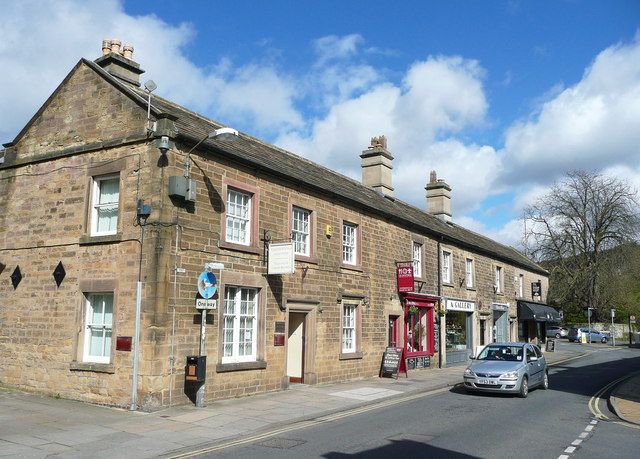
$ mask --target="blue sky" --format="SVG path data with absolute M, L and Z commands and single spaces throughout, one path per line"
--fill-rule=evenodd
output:
M 516 247 L 522 234 L 521 210 L 567 170 L 582 169 L 616 175 L 640 187 L 640 0 L 473 1 L 297 1 L 57 0 L 7 0 L 0 2 L 0 49 L 1 85 L 0 142 L 10 142 L 80 58 L 97 59 L 103 38 L 117 38 L 135 47 L 134 58 L 146 71 L 141 80 L 153 79 L 158 85 L 157 93 L 220 122 L 277 145 L 359 180 L 361 176 L 359 153 L 368 146 L 370 137 L 385 135 L 394 158 L 395 196 L 425 209 L 424 187 L 432 168 L 452 186 L 453 218 L 457 223 Z

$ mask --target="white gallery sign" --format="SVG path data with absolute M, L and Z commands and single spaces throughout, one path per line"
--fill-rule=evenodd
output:
M 454 311 L 473 312 L 475 311 L 475 302 L 462 300 L 446 299 L 446 309 L 450 311 Z

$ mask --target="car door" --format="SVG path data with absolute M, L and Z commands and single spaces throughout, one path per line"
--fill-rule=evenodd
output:
M 527 361 L 527 365 L 529 370 L 529 381 L 530 387 L 540 384 L 541 380 L 543 374 L 541 370 L 541 365 L 536 353 L 532 345 L 526 345 L 525 352 Z

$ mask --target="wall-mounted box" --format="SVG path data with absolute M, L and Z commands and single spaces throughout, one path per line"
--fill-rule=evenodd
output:
M 205 381 L 206 377 L 206 356 L 187 356 L 187 362 L 185 368 L 185 381 L 196 381 L 198 382 Z
M 182 198 L 187 201 L 194 202 L 196 201 L 196 181 L 193 179 L 188 179 L 182 176 L 169 176 L 169 196 Z

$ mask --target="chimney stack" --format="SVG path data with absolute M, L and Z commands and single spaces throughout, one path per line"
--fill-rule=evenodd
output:
M 365 149 L 360 156 L 362 159 L 362 184 L 371 187 L 387 196 L 393 196 L 392 177 L 392 166 L 393 156 L 387 149 L 387 140 L 385 136 L 371 138 L 371 144 L 366 151 Z
M 116 39 L 104 39 L 102 42 L 102 56 L 95 60 L 95 63 L 112 75 L 128 83 L 140 87 L 139 75 L 145 72 L 140 68 L 139 64 L 133 61 L 132 58 L 134 47 L 131 45 L 124 45 L 121 50 L 121 41 Z
M 425 186 L 426 193 L 427 211 L 431 214 L 446 222 L 451 221 L 451 187 L 442 179 L 437 179 L 436 171 L 430 171 L 430 182 Z

